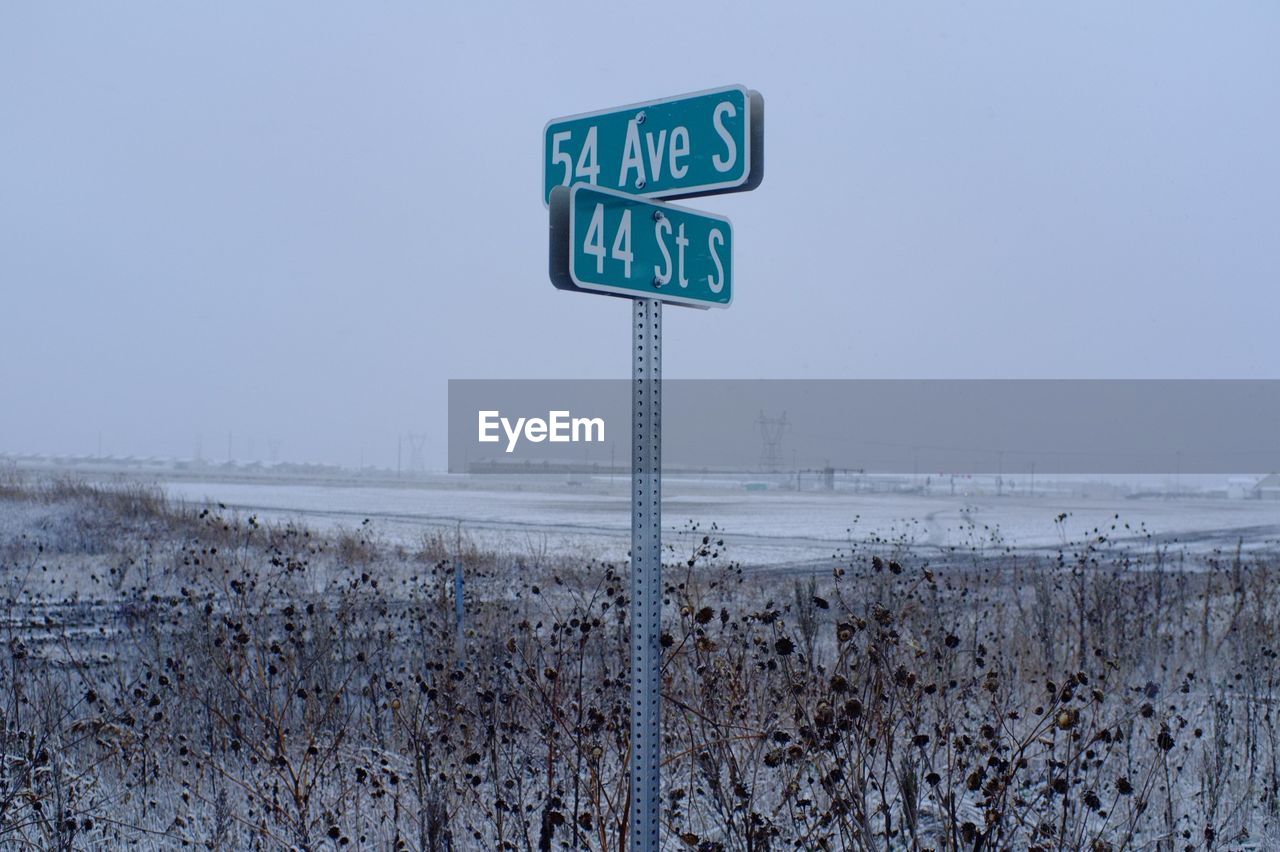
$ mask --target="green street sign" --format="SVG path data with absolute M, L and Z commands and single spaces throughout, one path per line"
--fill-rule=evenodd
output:
M 569 188 L 555 187 L 550 198 L 550 278 L 558 289 L 589 291 L 701 307 L 728 307 L 732 299 L 732 226 L 725 217 L 640 198 L 631 194 L 579 183 Z
M 543 131 L 543 201 L 548 204 L 553 187 L 585 183 L 647 197 L 676 198 L 755 189 L 763 177 L 763 97 L 739 85 L 727 87 L 552 120 Z

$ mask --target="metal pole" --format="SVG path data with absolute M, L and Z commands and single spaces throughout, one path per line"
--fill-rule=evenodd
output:
M 660 836 L 660 745 L 661 661 L 660 637 L 661 581 L 661 302 L 651 299 L 635 299 L 633 316 L 632 441 L 631 654 L 631 852 L 658 852 Z

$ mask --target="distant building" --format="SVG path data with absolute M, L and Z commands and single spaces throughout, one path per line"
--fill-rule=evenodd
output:
M 1265 500 L 1280 500 L 1280 474 L 1273 473 L 1259 480 L 1255 486 L 1255 498 Z
M 1238 476 L 1228 478 L 1226 492 L 1228 500 L 1244 500 L 1254 497 L 1254 490 L 1258 481 L 1255 476 L 1245 477 Z
M 1227 498 L 1235 500 L 1275 500 L 1280 501 L 1280 474 L 1274 473 L 1261 478 L 1251 477 L 1232 477 L 1228 479 L 1227 488 Z

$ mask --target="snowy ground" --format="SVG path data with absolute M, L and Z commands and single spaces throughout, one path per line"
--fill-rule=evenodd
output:
M 956 496 L 835 492 L 747 491 L 727 485 L 678 481 L 665 487 L 663 511 L 668 543 L 681 547 L 680 531 L 696 523 L 703 529 L 714 523 L 729 541 L 732 556 L 747 565 L 801 565 L 829 559 L 836 549 L 873 538 L 899 540 L 940 553 L 947 548 L 994 550 L 1009 547 L 1051 550 L 1116 526 L 1111 540 L 1140 549 L 1172 544 L 1195 552 L 1221 548 L 1274 546 L 1280 538 L 1280 503 L 1200 498 L 1093 499 L 1057 496 Z M 441 479 L 412 487 L 182 481 L 162 483 L 171 496 L 197 502 L 208 500 L 273 519 L 298 518 L 317 528 L 356 527 L 367 517 L 390 540 L 416 541 L 424 531 L 461 524 L 482 541 L 521 542 L 531 549 L 615 559 L 624 556 L 629 542 L 629 500 L 624 478 L 574 485 L 531 480 Z

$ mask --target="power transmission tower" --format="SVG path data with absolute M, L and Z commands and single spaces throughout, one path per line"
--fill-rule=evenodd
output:
M 763 445 L 760 463 L 761 469 L 766 472 L 778 472 L 782 465 L 782 456 L 781 449 L 782 439 L 788 428 L 787 416 L 785 411 L 777 418 L 769 418 L 761 411 L 756 423 L 761 433 Z
M 412 473 L 425 473 L 425 461 L 424 450 L 427 434 L 410 432 L 407 436 L 410 446 L 410 461 L 409 468 Z

